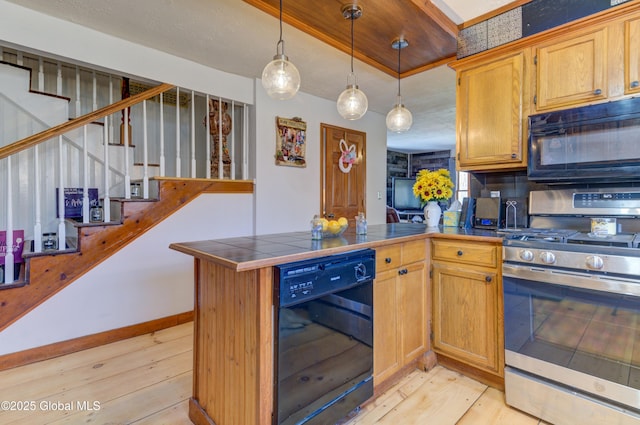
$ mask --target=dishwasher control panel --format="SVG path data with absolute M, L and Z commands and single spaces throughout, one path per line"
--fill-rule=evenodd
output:
M 335 255 L 322 257 L 275 266 L 275 284 L 278 306 L 288 306 L 319 297 L 371 281 L 375 278 L 375 251 L 371 249 L 364 249 Z

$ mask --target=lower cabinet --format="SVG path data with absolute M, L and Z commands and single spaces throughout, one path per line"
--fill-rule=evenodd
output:
M 394 244 L 376 249 L 376 278 L 374 282 L 374 383 L 378 385 L 423 354 L 429 349 L 428 328 L 428 286 L 426 262 L 427 241 L 423 240 Z
M 503 377 L 504 359 L 502 289 L 500 267 L 500 248 L 498 244 L 454 240 L 434 239 L 432 243 L 432 279 L 433 291 L 432 310 L 433 348 L 435 352 L 484 372 L 499 377 Z

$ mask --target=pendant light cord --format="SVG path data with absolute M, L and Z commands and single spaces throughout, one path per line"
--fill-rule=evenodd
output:
M 354 47 L 354 13 L 352 10 L 351 15 L 351 73 L 353 73 L 353 67 Z
M 398 96 L 401 96 L 400 87 L 400 56 L 402 48 L 402 40 L 399 40 L 398 49 Z
M 283 11 L 283 6 L 282 4 L 283 0 L 280 0 L 279 21 L 279 29 L 280 33 L 279 40 L 277 44 L 277 54 L 282 55 L 284 55 L 284 50 L 283 29 L 282 21 Z M 278 51 L 278 48 L 282 49 L 280 50 L 282 51 Z

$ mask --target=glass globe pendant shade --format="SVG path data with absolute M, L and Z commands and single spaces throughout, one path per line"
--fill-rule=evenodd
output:
M 395 106 L 391 109 L 387 115 L 386 120 L 386 124 L 389 131 L 400 133 L 408 131 L 411 127 L 412 123 L 412 115 L 410 111 L 402 104 L 400 96 Z
M 300 85 L 300 75 L 294 64 L 288 60 L 287 56 L 283 55 L 276 55 L 273 60 L 266 65 L 262 74 L 262 85 L 270 97 L 279 100 L 284 100 L 292 98 L 298 92 Z
M 368 108 L 368 101 L 366 96 L 363 91 L 361 91 L 355 83 L 347 85 L 346 89 L 339 95 L 337 102 L 337 110 L 342 117 L 348 120 L 356 120 L 362 117 L 366 112 Z M 355 82 L 355 76 L 350 73 L 350 80 Z

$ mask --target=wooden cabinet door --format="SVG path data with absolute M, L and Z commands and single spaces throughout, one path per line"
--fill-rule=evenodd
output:
M 498 350 L 503 349 L 499 346 L 498 331 L 498 282 L 496 273 L 490 270 L 471 270 L 442 263 L 433 263 L 433 345 L 435 350 L 466 363 L 494 373 L 501 374 Z
M 458 71 L 458 84 L 456 96 L 457 134 L 457 163 L 459 170 L 480 170 L 514 168 L 526 167 L 526 151 L 524 143 L 528 110 L 525 94 L 527 85 L 525 81 L 525 60 L 526 52 L 519 52 L 488 63 Z
M 374 385 L 377 385 L 386 379 L 400 369 L 400 358 L 399 354 L 400 338 L 398 331 L 398 305 L 397 282 L 397 269 L 387 271 L 378 273 L 373 284 L 374 326 Z
M 607 26 L 579 36 L 573 34 L 559 41 L 554 41 L 535 47 L 535 59 L 537 68 L 536 91 L 536 107 L 538 111 L 581 104 L 604 99 L 608 97 Z
M 625 21 L 625 54 L 624 58 L 625 66 L 625 94 L 632 94 L 640 92 L 640 18 Z
M 401 327 L 401 356 L 403 365 L 408 363 L 424 353 L 428 350 L 427 311 L 427 300 L 426 267 L 425 262 L 421 261 L 407 265 L 402 267 L 398 278 L 399 310 L 399 320 Z

